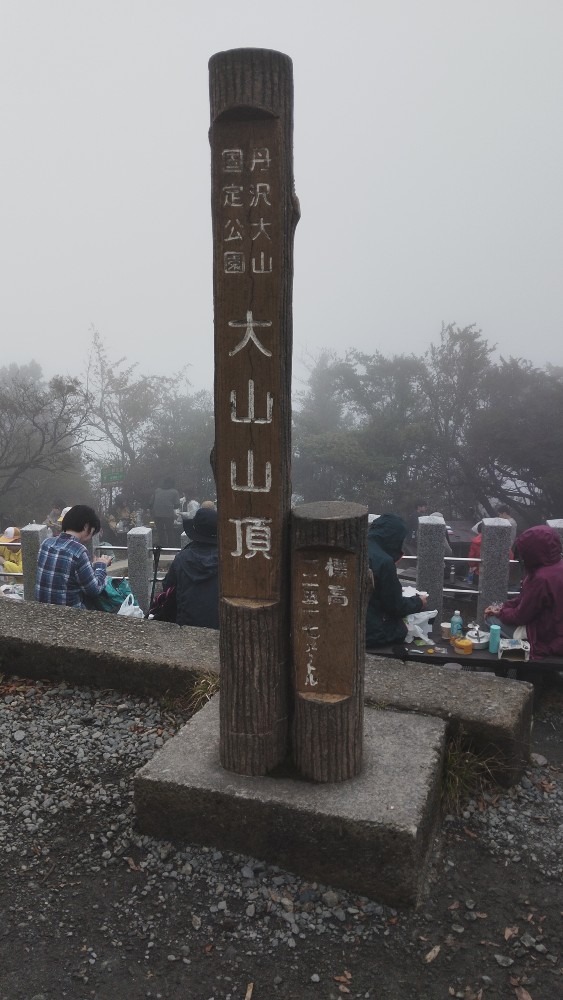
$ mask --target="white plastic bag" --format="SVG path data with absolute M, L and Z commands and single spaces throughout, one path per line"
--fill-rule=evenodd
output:
M 134 595 L 129 593 L 121 605 L 117 613 L 119 615 L 136 618 L 144 618 L 144 613 L 141 607 L 135 603 Z
M 5 584 L 0 587 L 0 592 L 1 596 L 7 598 L 18 601 L 23 601 L 23 596 L 13 585 Z
M 407 644 L 411 642 L 416 638 L 429 642 L 429 633 L 432 626 L 430 620 L 434 618 L 437 614 L 437 610 L 425 611 L 412 614 L 405 619 L 408 629 L 407 635 L 404 640 Z

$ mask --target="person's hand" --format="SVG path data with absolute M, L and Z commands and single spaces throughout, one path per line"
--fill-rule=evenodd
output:
M 500 604 L 494 604 L 487 607 L 484 612 L 485 615 L 498 615 L 501 609 L 502 605 Z
M 426 608 L 428 601 L 428 595 L 426 594 L 419 594 L 420 600 L 421 600 L 423 609 Z
M 102 555 L 98 557 L 97 556 L 96 562 L 100 562 L 105 564 L 108 568 L 110 566 L 113 560 L 113 557 L 109 555 Z

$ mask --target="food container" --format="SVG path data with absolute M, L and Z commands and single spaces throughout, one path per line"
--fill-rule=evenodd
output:
M 530 654 L 530 643 L 524 640 L 505 638 L 501 638 L 499 643 L 498 658 L 502 659 L 518 661 L 528 661 Z
M 457 653 L 464 655 L 470 655 L 473 650 L 473 644 L 470 638 L 455 638 L 452 643 L 454 648 Z
M 451 638 L 451 622 L 442 622 L 440 626 L 442 638 L 447 639 Z
M 484 649 L 488 648 L 489 642 L 489 632 L 486 632 L 476 629 L 467 631 L 467 638 L 470 639 L 475 649 Z

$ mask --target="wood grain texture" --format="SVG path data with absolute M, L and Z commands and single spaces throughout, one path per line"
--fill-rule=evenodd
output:
M 221 703 L 220 752 L 223 766 L 238 773 L 264 775 L 287 756 L 289 664 L 289 580 L 288 523 L 291 493 L 291 388 L 293 238 L 299 212 L 293 185 L 293 88 L 291 59 L 270 50 L 240 49 L 216 54 L 209 62 L 211 128 L 215 354 L 215 436 L 214 459 L 219 514 Z
M 363 740 L 363 702 L 365 647 L 365 618 L 368 594 L 367 529 L 367 508 L 357 504 L 325 502 L 298 506 L 292 511 L 291 534 L 292 564 L 292 639 L 293 683 L 295 698 L 292 726 L 292 748 L 294 762 L 303 776 L 319 782 L 338 782 L 355 776 L 361 772 Z

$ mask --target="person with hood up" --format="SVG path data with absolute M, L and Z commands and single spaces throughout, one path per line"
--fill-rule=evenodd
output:
M 530 643 L 532 659 L 563 655 L 563 565 L 561 540 L 557 531 L 547 525 L 540 525 L 528 529 L 517 537 L 518 553 L 525 570 L 520 594 L 500 605 L 492 605 L 485 609 L 486 624 L 500 624 L 502 633 L 506 637 L 525 638 Z
M 370 525 L 368 532 L 368 556 L 374 584 L 367 608 L 366 631 L 366 647 L 370 648 L 404 642 L 408 629 L 403 619 L 408 615 L 421 611 L 426 605 L 427 598 L 418 595 L 406 598 L 402 596 L 402 589 L 397 573 L 396 564 L 403 554 L 403 546 L 407 533 L 407 526 L 399 516 L 392 514 L 383 514 Z
M 218 546 L 217 537 L 217 510 L 213 508 L 200 507 L 192 518 L 183 518 L 184 530 L 191 540 L 189 544 L 177 554 L 163 581 L 163 592 L 172 586 L 176 588 L 176 624 L 219 629 Z

